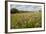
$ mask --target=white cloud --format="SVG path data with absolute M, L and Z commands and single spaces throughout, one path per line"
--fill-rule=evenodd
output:
M 15 8 L 19 10 L 30 11 L 34 11 L 42 9 L 41 8 L 41 6 L 29 5 L 11 5 L 11 8 Z

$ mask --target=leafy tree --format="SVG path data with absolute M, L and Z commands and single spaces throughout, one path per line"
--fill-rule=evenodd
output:
M 41 12 L 41 10 L 38 11 Z
M 12 8 L 11 11 L 11 13 L 18 13 L 19 12 L 16 8 Z

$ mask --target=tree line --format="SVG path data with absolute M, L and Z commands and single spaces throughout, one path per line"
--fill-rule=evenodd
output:
M 12 14 L 17 13 L 30 13 L 31 12 L 31 13 L 36 11 L 20 11 L 18 9 L 14 8 L 12 8 L 11 11 L 11 13 L 14 13 Z M 41 10 L 37 11 L 40 12 L 41 12 Z

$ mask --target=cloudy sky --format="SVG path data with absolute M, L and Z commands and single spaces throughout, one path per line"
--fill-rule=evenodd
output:
M 28 11 L 36 11 L 41 9 L 41 6 L 31 5 L 12 5 L 11 3 L 10 8 L 12 8 L 10 9 L 15 8 L 19 10 Z

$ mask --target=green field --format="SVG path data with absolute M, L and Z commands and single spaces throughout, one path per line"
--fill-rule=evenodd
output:
M 11 29 L 15 29 L 28 28 L 37 28 L 42 27 L 42 23 L 40 22 L 42 22 L 42 18 L 40 17 L 42 17 L 41 12 L 32 12 L 30 13 L 17 13 L 11 14 Z

